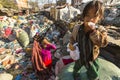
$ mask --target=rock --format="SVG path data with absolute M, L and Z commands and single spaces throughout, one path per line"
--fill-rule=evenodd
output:
M 100 64 L 99 77 L 100 80 L 120 80 L 120 69 L 110 62 L 100 58 L 98 58 Z M 60 74 L 58 75 L 59 79 L 57 80 L 74 80 L 72 74 L 73 70 L 74 62 L 64 67 Z M 86 69 L 87 68 L 83 67 L 79 70 L 81 70 L 79 77 L 82 79 L 80 80 L 90 80 L 87 78 Z

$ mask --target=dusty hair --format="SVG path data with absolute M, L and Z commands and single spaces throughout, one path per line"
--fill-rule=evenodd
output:
M 89 10 L 93 8 L 94 8 L 96 13 L 95 12 L 95 16 L 100 15 L 100 18 L 103 18 L 104 12 L 104 10 L 103 3 L 99 1 L 93 0 L 95 1 L 90 1 L 85 7 L 83 11 L 83 15 L 82 13 L 83 18 L 87 15 Z

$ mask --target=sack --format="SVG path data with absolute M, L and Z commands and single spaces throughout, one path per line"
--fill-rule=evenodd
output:
M 117 66 L 110 62 L 100 58 L 98 58 L 99 64 L 100 62 L 99 68 L 100 66 L 98 73 L 99 71 L 99 80 L 120 80 L 120 70 Z M 73 69 L 75 68 L 73 68 L 75 64 L 74 62 L 72 63 L 67 65 L 63 68 L 62 69 L 58 75 L 58 79 L 59 78 L 58 80 L 75 80 L 73 78 Z M 86 74 L 87 69 L 83 66 L 84 67 L 80 67 L 82 68 L 77 72 L 79 73 L 78 78 L 78 80 L 89 80 L 87 76 L 87 72 Z M 109 67 L 106 67 L 107 66 Z
M 28 35 L 25 31 L 21 29 L 19 33 L 19 36 L 17 38 L 18 41 L 22 47 L 27 47 L 27 46 L 29 43 L 29 39 Z

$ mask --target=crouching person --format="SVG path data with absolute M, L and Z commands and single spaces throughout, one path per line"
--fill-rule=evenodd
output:
M 48 80 L 51 76 L 52 74 L 50 73 L 53 73 L 51 69 L 52 67 L 52 58 L 51 51 L 49 50 L 54 49 L 56 49 L 56 46 L 50 43 L 44 36 L 40 36 L 39 34 L 36 34 L 34 38 L 33 48 L 32 57 L 32 63 L 35 71 L 39 79 L 40 80 Z

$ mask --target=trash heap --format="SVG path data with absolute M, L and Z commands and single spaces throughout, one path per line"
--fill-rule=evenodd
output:
M 72 80 L 72 74 L 71 74 L 73 70 L 72 68 L 74 64 L 73 60 L 72 60 L 70 55 L 68 51 L 67 53 L 67 45 L 69 41 L 71 33 L 72 30 L 75 25 L 82 24 L 82 21 L 80 21 L 81 15 L 79 15 L 75 16 L 72 20 L 67 21 L 59 20 L 54 22 L 50 20 L 46 17 L 42 15 L 38 14 L 32 14 L 28 16 L 14 16 L 12 17 L 0 16 L 0 80 L 38 80 L 37 75 L 36 77 L 35 72 L 33 69 L 31 61 L 31 55 L 33 44 L 33 38 L 36 33 L 40 33 L 40 35 L 44 35 L 42 34 L 46 33 L 46 36 L 45 36 L 51 43 L 56 44 L 57 48 L 57 50 L 52 52 L 53 54 L 53 70 L 56 76 L 56 79 L 55 78 L 53 75 L 54 79 L 51 80 L 71 80 Z M 116 48 L 119 49 L 120 48 L 119 45 L 120 45 L 119 40 L 120 34 L 119 36 L 120 29 L 115 27 L 113 28 L 114 27 L 107 28 L 106 26 L 106 29 L 108 29 L 109 41 L 109 46 L 105 48 L 110 54 L 107 55 L 107 52 L 102 53 L 102 55 L 101 56 L 110 61 L 114 63 L 116 62 L 116 65 L 119 67 L 120 65 L 118 64 L 117 63 L 119 63 L 119 56 L 120 58 L 119 51 L 117 54 L 117 50 L 115 53 L 116 47 L 114 47 L 114 51 L 112 53 L 115 55 L 111 55 L 110 50 L 112 49 L 114 45 L 113 44 L 115 44 L 115 46 L 119 46 Z M 118 74 L 115 74 L 115 76 L 117 75 L 118 77 L 112 77 L 116 79 L 114 80 L 119 80 L 119 74 L 120 72 L 117 67 L 110 63 L 100 58 L 98 59 L 103 63 L 102 67 L 105 67 L 104 64 L 108 63 L 108 65 L 115 67 L 116 73 L 118 70 Z M 114 19 L 111 20 L 115 21 L 119 15 L 118 13 L 119 9 L 118 7 L 117 10 L 115 9 L 116 12 L 112 16 L 114 16 Z M 109 24 L 106 20 L 107 17 L 106 16 L 104 22 L 103 20 L 104 25 L 108 25 Z M 119 25 L 120 20 L 119 22 L 117 19 L 118 23 L 114 23 L 116 26 Z M 105 70 L 107 68 L 102 68 L 102 70 Z M 109 17 L 110 17 L 110 15 L 105 15 Z M 108 58 L 109 55 L 112 58 Z M 7 77 L 4 79 L 5 75 Z M 111 73 L 109 70 L 108 73 Z M 85 70 L 83 67 L 83 71 Z M 110 14 L 112 11 L 111 9 Z M 110 71 L 114 72 L 113 70 Z M 106 76 L 109 77 L 109 76 L 110 75 Z M 68 63 L 63 63 L 66 62 Z M 112 42 L 112 46 L 111 45 Z
M 106 7 L 105 11 L 104 20 L 102 22 L 103 25 L 110 25 L 119 27 L 120 25 L 120 5 L 116 5 L 111 7 Z
M 0 19 L 0 74 L 0 80 L 33 80 L 37 80 L 37 78 L 32 67 L 31 58 L 32 47 L 33 39 L 34 35 L 39 32 L 41 35 L 46 32 L 46 31 L 49 27 L 49 30 L 45 37 L 46 37 L 52 42 L 55 44 L 59 41 L 57 40 L 60 35 L 60 32 L 57 30 L 56 30 L 55 26 L 52 21 L 47 19 L 45 16 L 41 15 L 34 14 L 26 17 L 24 16 L 14 16 L 10 18 L 11 17 L 1 16 Z M 4 79 L 2 75 L 6 76 L 6 78 Z

